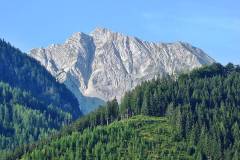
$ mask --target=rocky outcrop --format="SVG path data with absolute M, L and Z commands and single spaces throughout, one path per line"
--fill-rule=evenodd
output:
M 192 46 L 190 44 L 181 42 L 169 43 L 156 43 L 143 41 L 137 38 L 124 35 L 120 33 L 116 33 L 104 28 L 98 28 L 88 35 L 83 33 L 75 33 L 63 44 L 52 45 L 46 48 L 42 48 L 32 49 L 29 55 L 36 59 L 54 76 L 61 82 L 66 84 L 66 85 L 75 95 L 79 101 L 81 110 L 86 113 L 92 110 L 97 106 L 105 101 L 113 99 L 115 97 L 119 100 L 125 92 L 131 89 L 142 82 L 142 81 L 149 80 L 157 76 L 161 76 L 167 74 L 177 74 L 180 72 L 191 70 L 194 68 L 207 64 L 213 63 L 215 61 L 200 49 Z

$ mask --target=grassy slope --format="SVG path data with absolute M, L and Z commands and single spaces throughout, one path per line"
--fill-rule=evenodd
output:
M 179 142 L 174 142 L 173 134 L 174 130 L 170 127 L 169 122 L 167 117 L 154 117 L 140 116 L 136 116 L 129 119 L 115 122 L 107 126 L 99 126 L 93 129 L 86 129 L 81 133 L 75 132 L 71 135 L 65 136 L 53 141 L 48 145 L 44 145 L 34 150 L 33 152 L 25 154 L 22 159 L 24 160 L 32 158 L 35 159 L 39 159 L 41 156 L 47 159 L 117 159 L 192 159 L 186 152 L 186 147 L 185 143 Z

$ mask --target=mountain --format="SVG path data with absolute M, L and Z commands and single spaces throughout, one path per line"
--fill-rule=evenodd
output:
M 106 105 L 82 117 L 70 125 L 62 129 L 58 135 L 50 137 L 33 145 L 21 148 L 15 151 L 8 159 L 42 159 L 47 156 L 50 159 L 155 159 L 195 159 L 199 160 L 212 159 L 230 159 L 237 160 L 240 156 L 240 72 L 240 66 L 231 64 L 225 66 L 215 63 L 214 64 L 200 68 L 186 74 L 182 74 L 176 79 L 169 77 L 144 82 L 125 95 L 118 106 L 117 99 L 106 103 Z
M 3 155 L 2 151 L 13 150 L 17 146 L 33 142 L 47 136 L 51 133 L 55 132 L 63 126 L 80 117 L 82 114 L 79 108 L 78 102 L 74 95 L 67 89 L 65 85 L 58 82 L 56 80 L 39 62 L 25 54 L 5 41 L 0 39 L 0 143 L 0 155 Z
M 202 51 L 202 50 L 192 46 L 190 44 L 181 42 L 171 43 L 156 43 L 143 41 L 137 38 L 124 35 L 120 33 L 116 33 L 104 28 L 98 28 L 89 35 L 82 33 L 74 33 L 64 44 L 55 44 L 45 48 L 32 49 L 29 55 L 37 60 L 55 77 L 69 88 L 79 100 L 81 109 L 85 114 L 92 110 L 104 101 L 110 100 L 116 97 L 119 101 L 125 92 L 130 90 L 142 82 L 158 76 L 162 76 L 167 74 L 174 75 L 204 65 L 213 63 L 215 61 Z

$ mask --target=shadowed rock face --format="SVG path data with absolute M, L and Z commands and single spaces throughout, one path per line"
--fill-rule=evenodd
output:
M 111 32 L 109 29 L 97 28 L 89 35 L 79 32 L 74 34 L 63 44 L 52 45 L 44 49 L 45 48 L 32 49 L 29 55 L 36 59 L 54 76 L 61 82 L 66 84 L 66 85 L 75 95 L 79 101 L 81 110 L 85 113 L 89 112 L 105 101 L 113 99 L 115 96 L 119 101 L 125 92 L 131 89 L 142 82 L 142 81 L 149 80 L 157 76 L 161 76 L 167 74 L 177 74 L 180 72 L 187 71 L 205 64 L 209 64 L 215 61 L 202 51 L 202 50 L 192 46 L 190 44 L 181 42 L 171 43 L 156 43 L 139 40 L 138 38 L 126 36 L 120 33 Z

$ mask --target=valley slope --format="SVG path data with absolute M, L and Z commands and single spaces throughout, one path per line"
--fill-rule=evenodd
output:
M 60 159 L 69 160 L 80 159 L 78 160 L 91 159 L 113 160 L 120 159 L 138 160 L 165 159 L 193 159 L 193 156 L 187 152 L 187 145 L 181 142 L 175 142 L 173 133 L 175 129 L 170 126 L 169 119 L 165 117 L 136 116 L 131 118 L 113 123 L 107 126 L 99 126 L 93 129 L 86 129 L 83 133 L 75 132 L 70 135 L 56 139 L 50 143 L 39 147 L 32 152 L 25 154 L 22 158 L 22 160 L 34 159 L 35 160 L 46 159 L 44 158 L 49 157 L 48 159 Z
M 5 153 L 16 148 L 17 146 L 32 143 L 42 138 L 47 137 L 58 130 L 65 125 L 80 117 L 82 113 L 78 107 L 79 105 L 77 100 L 71 92 L 67 89 L 65 85 L 58 82 L 55 79 L 39 62 L 23 53 L 18 49 L 14 47 L 10 44 L 0 39 L 0 159 L 4 159 Z
M 236 66 L 231 63 L 225 66 L 216 63 L 200 68 L 186 74 L 181 74 L 176 80 L 169 77 L 145 82 L 138 86 L 130 92 L 126 93 L 120 104 L 115 99 L 104 106 L 82 117 L 69 126 L 65 127 L 56 135 L 32 145 L 19 148 L 7 160 L 14 160 L 19 158 L 26 159 L 42 159 L 46 156 L 50 159 L 97 159 L 135 159 L 195 159 L 199 160 L 212 159 L 229 159 L 238 160 L 240 155 L 240 66 Z

